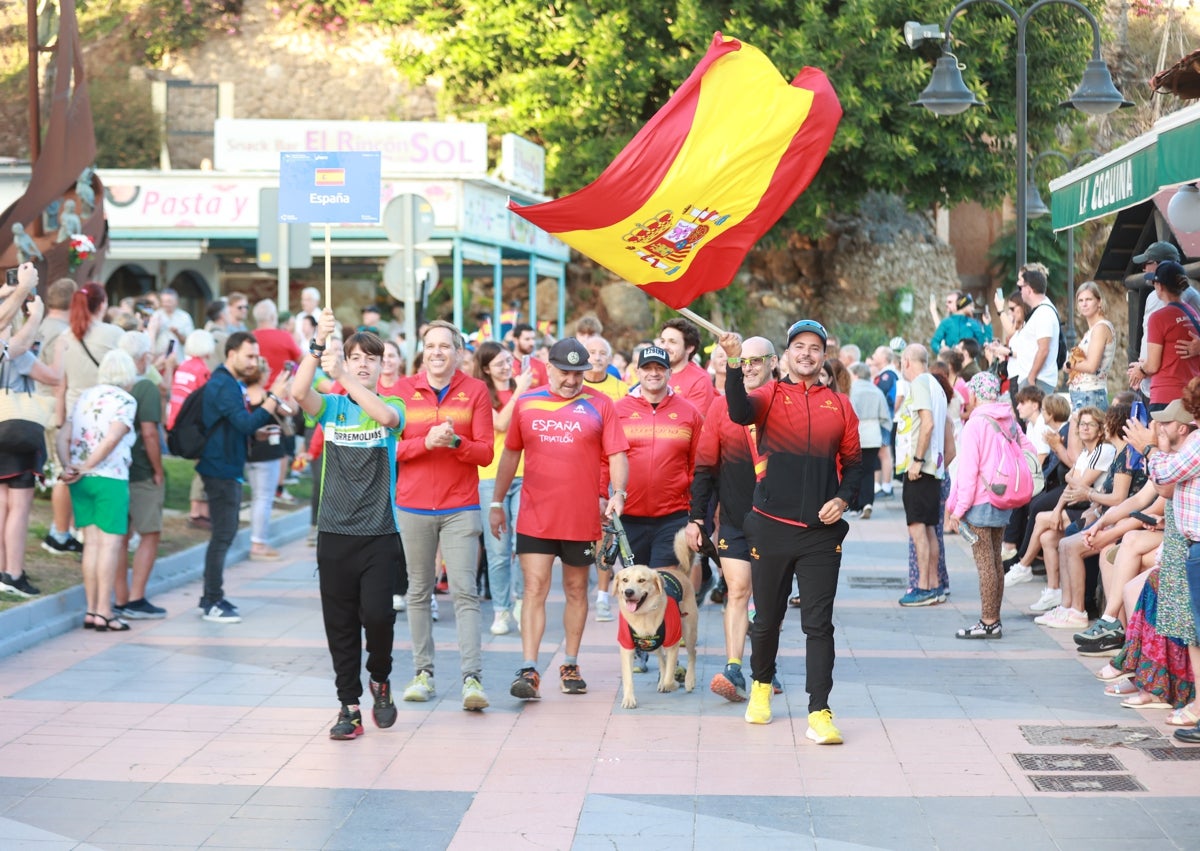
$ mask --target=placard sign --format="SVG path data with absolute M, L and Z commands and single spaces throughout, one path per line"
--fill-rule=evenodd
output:
M 286 223 L 344 223 L 363 224 L 380 222 L 381 154 L 377 151 L 358 152 L 281 152 L 280 158 L 279 187 L 279 221 Z

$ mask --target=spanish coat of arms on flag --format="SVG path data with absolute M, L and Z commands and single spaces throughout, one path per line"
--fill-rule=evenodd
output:
M 813 179 L 827 153 L 843 111 L 824 72 L 805 66 L 789 85 L 762 51 L 717 32 L 706 54 L 688 78 L 593 183 L 560 199 L 524 207 L 509 202 L 511 210 L 671 307 L 684 308 L 700 295 L 729 285 L 750 248 L 776 222 Z

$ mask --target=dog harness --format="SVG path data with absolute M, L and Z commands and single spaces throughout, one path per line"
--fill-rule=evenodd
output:
M 640 635 L 633 632 L 622 611 L 619 618 L 618 639 L 619 645 L 628 650 L 656 651 L 663 646 L 673 646 L 679 643 L 682 637 L 682 626 L 680 605 L 683 595 L 682 585 L 674 575 L 658 570 L 659 576 L 663 579 L 664 590 L 668 597 L 662 623 L 656 633 L 648 635 Z

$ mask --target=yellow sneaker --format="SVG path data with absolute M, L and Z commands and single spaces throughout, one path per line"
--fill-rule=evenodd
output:
M 760 683 L 756 681 L 752 681 L 748 705 L 745 715 L 745 720 L 752 724 L 769 724 L 772 718 L 770 704 L 773 693 L 773 689 L 771 683 Z
M 833 712 L 829 709 L 808 713 L 809 728 L 806 733 L 806 737 L 818 744 L 824 745 L 843 744 L 842 732 L 833 724 Z

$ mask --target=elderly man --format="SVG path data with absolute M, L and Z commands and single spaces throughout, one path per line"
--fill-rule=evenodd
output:
M 154 331 L 154 353 L 159 354 L 166 354 L 170 339 L 175 339 L 177 349 L 181 349 L 188 335 L 195 329 L 192 317 L 185 311 L 179 309 L 179 300 L 177 292 L 169 287 L 161 291 L 159 299 L 160 308 L 153 313 L 148 327 Z
M 555 343 L 549 351 L 548 385 L 522 395 L 516 404 L 498 468 L 494 493 L 507 493 L 523 454 L 525 462 L 521 509 L 517 521 L 517 550 L 525 582 L 521 622 L 523 661 L 509 692 L 521 700 L 539 699 L 538 649 L 545 630 L 545 607 L 555 558 L 561 558 L 564 597 L 565 659 L 559 670 L 561 692 L 580 695 L 588 689 L 579 671 L 578 654 L 587 617 L 587 588 L 589 571 L 601 533 L 600 515 L 620 515 L 627 496 L 628 471 L 627 442 L 609 398 L 584 387 L 582 374 L 590 368 L 588 352 L 577 339 L 568 338 Z M 501 502 L 491 502 L 489 514 L 490 533 L 498 537 L 506 522 Z M 610 499 L 600 499 L 603 460 L 607 459 L 613 492 Z

